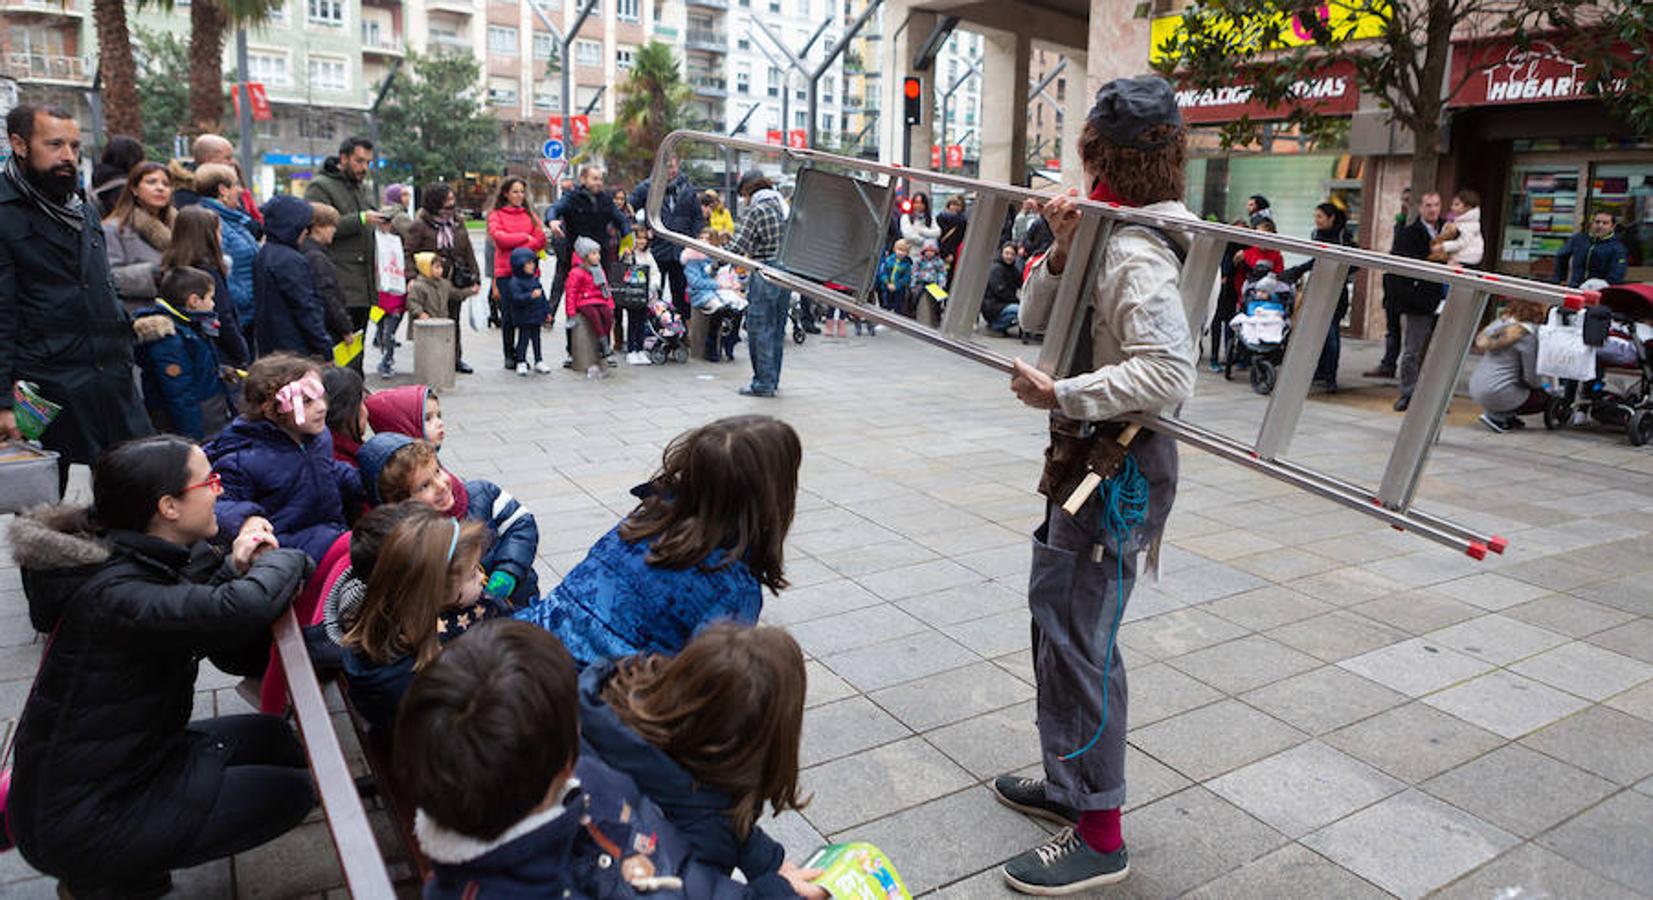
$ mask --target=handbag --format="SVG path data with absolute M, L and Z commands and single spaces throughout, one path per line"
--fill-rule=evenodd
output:
M 1546 322 L 1538 329 L 1538 349 L 1535 369 L 1539 375 L 1566 380 L 1587 381 L 1595 379 L 1597 374 L 1595 350 L 1585 343 L 1581 324 L 1578 316 L 1564 317 L 1557 309 L 1552 309 Z

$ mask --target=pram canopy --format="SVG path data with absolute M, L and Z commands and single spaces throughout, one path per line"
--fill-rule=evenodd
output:
M 1653 324 L 1653 284 L 1622 284 L 1605 287 L 1599 292 L 1601 305 L 1610 310 L 1614 315 L 1630 321 Z

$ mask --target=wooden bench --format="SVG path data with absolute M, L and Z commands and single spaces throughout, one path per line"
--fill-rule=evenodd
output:
M 388 868 L 376 840 L 337 735 L 303 637 L 291 607 L 273 625 L 274 640 L 284 668 L 292 708 L 316 784 L 331 837 L 345 876 L 347 889 L 355 900 L 393 900 L 396 896 Z M 387 773 L 373 772 L 383 792 Z M 421 860 L 415 849 L 410 858 Z

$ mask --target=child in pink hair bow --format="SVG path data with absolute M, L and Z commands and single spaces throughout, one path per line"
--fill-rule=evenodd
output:
M 292 414 L 294 425 L 299 426 L 305 425 L 305 404 L 309 400 L 325 396 L 325 389 L 317 374 L 311 373 L 285 385 L 276 393 L 276 400 L 280 411 Z

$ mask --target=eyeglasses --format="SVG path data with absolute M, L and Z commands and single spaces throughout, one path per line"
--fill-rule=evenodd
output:
M 187 494 L 195 489 L 204 488 L 208 488 L 216 495 L 222 493 L 222 476 L 218 473 L 213 471 L 204 481 L 188 485 L 179 492 L 179 496 Z

